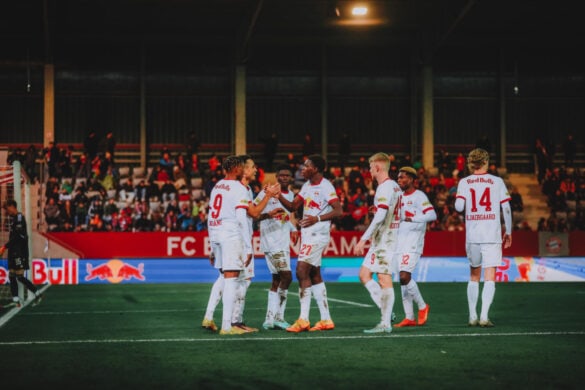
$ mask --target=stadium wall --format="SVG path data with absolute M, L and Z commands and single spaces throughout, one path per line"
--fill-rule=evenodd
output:
M 217 278 L 218 272 L 208 262 L 209 246 L 207 233 L 52 233 L 45 236 L 44 255 L 34 255 L 28 277 L 36 284 L 68 284 L 169 283 L 211 283 Z M 515 232 L 513 247 L 504 251 L 504 257 L 496 275 L 498 282 L 510 282 L 585 281 L 585 233 L 581 232 L 560 235 L 529 232 Z M 425 251 L 412 277 L 419 282 L 464 282 L 468 280 L 469 267 L 464 251 L 464 233 L 427 232 Z M 353 256 L 353 249 L 360 236 L 359 232 L 333 232 L 331 243 L 327 249 L 322 264 L 322 274 L 327 282 L 359 282 L 358 273 L 363 258 Z M 256 260 L 254 281 L 269 282 L 271 277 L 260 250 L 259 235 L 254 240 Z M 9 283 L 6 260 L 0 260 L 0 285 Z M 74 256 L 61 255 L 54 257 L 56 246 L 67 247 Z M 293 270 L 296 266 L 297 248 L 293 246 L 291 250 L 291 264 Z
M 209 245 L 207 232 L 173 232 L 169 233 L 135 232 L 118 232 L 114 233 L 100 232 L 86 232 L 82 233 L 44 233 L 51 245 L 55 243 L 67 248 L 81 258 L 105 259 L 112 258 L 200 258 L 209 256 Z M 572 257 L 585 256 L 585 232 L 581 231 L 566 233 L 547 233 L 527 231 L 518 231 L 513 233 L 513 246 L 504 250 L 504 256 L 568 256 Z M 426 235 L 423 256 L 436 257 L 444 256 L 465 257 L 465 232 L 429 231 Z M 332 232 L 332 238 L 324 257 L 352 257 L 354 247 L 362 233 L 352 231 L 350 232 Z M 262 256 L 259 237 L 256 233 L 253 244 L 256 257 Z M 291 254 L 294 258 L 297 254 L 297 246 L 291 246 Z

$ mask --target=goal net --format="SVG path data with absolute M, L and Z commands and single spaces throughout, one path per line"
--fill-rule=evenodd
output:
M 29 251 L 32 255 L 31 240 L 32 233 L 31 208 L 31 193 L 29 181 L 19 161 L 14 161 L 12 165 L 0 165 L 0 205 L 3 205 L 6 200 L 13 199 L 17 202 L 18 210 L 23 213 L 27 221 L 27 225 L 29 241 Z M 8 265 L 6 256 L 7 250 L 0 260 L 0 305 L 12 300 L 9 286 L 8 273 Z M 0 208 L 0 246 L 5 244 L 9 238 L 9 217 L 5 209 Z M 21 287 L 19 282 L 19 295 L 22 300 L 26 299 L 26 290 Z

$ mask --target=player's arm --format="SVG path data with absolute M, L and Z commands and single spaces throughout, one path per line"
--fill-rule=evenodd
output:
M 304 200 L 298 193 L 292 201 L 287 200 L 281 193 L 278 198 L 280 202 L 289 212 L 293 212 L 297 210 L 302 205 Z
M 268 202 L 271 197 L 277 197 L 280 193 L 280 184 L 277 183 L 271 186 L 268 186 L 263 190 L 264 192 L 263 196 L 258 203 L 255 201 L 250 203 L 247 213 L 249 217 L 255 218 L 259 218 L 262 212 L 268 203 Z M 257 199 L 260 197 L 258 195 Z
M 366 244 L 370 239 L 373 234 L 383 223 L 385 219 L 388 212 L 388 204 L 380 204 L 377 208 L 373 218 L 370 224 L 367 229 L 361 237 L 359 241 L 354 248 L 354 253 L 357 255 L 362 255 Z
M 505 232 L 503 236 L 503 242 L 504 248 L 510 247 L 512 243 L 512 213 L 509 201 L 505 201 L 505 202 L 501 204 L 503 215 L 505 228 Z
M 248 261 L 247 259 L 246 265 L 248 265 L 252 257 L 253 252 L 252 249 L 252 243 L 249 237 L 252 237 L 252 233 L 250 230 L 247 218 L 248 218 L 246 209 L 242 207 L 238 207 L 236 210 L 236 218 L 240 226 L 241 231 L 244 244 L 244 248 L 245 252 L 248 256 Z
M 463 212 L 465 208 L 465 198 L 461 196 L 457 195 L 454 206 L 455 206 L 455 210 L 459 212 Z
M 342 215 L 343 211 L 339 199 L 335 198 L 335 199 L 331 200 L 329 204 L 332 208 L 332 210 L 326 214 L 313 216 L 311 215 L 304 215 L 300 222 L 301 227 L 305 228 L 313 225 L 319 222 L 322 222 L 334 219 Z
M 15 218 L 17 218 L 13 225 L 14 233 L 10 235 L 9 241 L 2 247 L 5 249 L 10 249 L 16 245 L 18 245 L 18 241 L 23 240 L 27 240 L 27 230 L 25 218 L 19 213 Z
M 434 221 L 437 219 L 437 215 L 435 210 L 433 206 L 431 205 L 429 201 L 427 201 L 421 206 L 422 213 L 419 214 L 421 215 L 415 215 L 414 217 L 410 218 L 411 222 L 420 223 L 426 223 Z

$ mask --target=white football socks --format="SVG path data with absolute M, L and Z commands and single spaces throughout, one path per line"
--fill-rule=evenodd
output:
M 209 319 L 213 319 L 215 310 L 220 301 L 221 301 L 224 287 L 224 282 L 225 280 L 223 274 L 220 274 L 214 283 L 211 290 L 205 315 L 205 318 Z
M 327 295 L 324 281 L 323 282 L 312 286 L 312 292 L 318 306 L 320 312 L 321 320 L 331 320 L 327 299 Z
M 487 321 L 489 318 L 488 313 L 494 297 L 495 293 L 495 281 L 485 281 L 483 286 L 482 295 L 482 304 L 481 308 L 480 321 Z
M 372 299 L 379 309 L 381 306 L 381 288 L 379 284 L 371 278 L 365 285 L 366 288 L 369 292 Z
M 477 320 L 477 312 L 476 308 L 478 299 L 479 291 L 479 282 L 469 281 L 467 288 L 467 293 L 469 312 L 469 321 Z

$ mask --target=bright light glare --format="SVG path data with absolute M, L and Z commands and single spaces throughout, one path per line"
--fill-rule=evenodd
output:
M 352 15 L 357 16 L 363 16 L 367 14 L 368 10 L 368 8 L 364 6 L 357 6 L 352 9 Z

